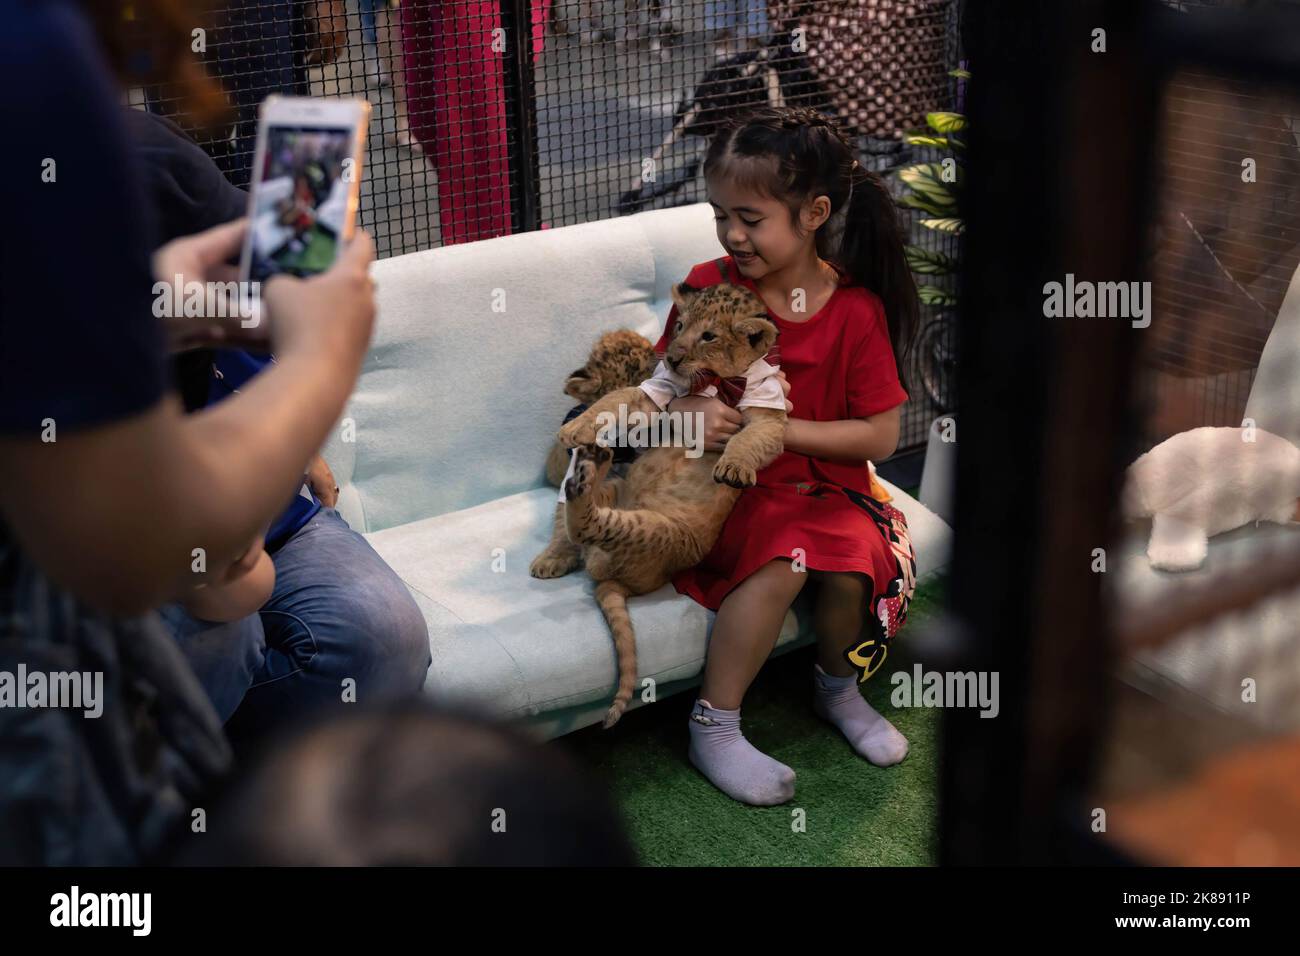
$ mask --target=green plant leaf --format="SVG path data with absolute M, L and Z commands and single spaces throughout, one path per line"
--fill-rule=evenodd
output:
M 908 267 L 915 273 L 921 275 L 947 275 L 955 272 L 957 263 L 954 258 L 942 252 L 934 250 L 929 250 L 909 244 L 905 249 L 905 256 Z
M 924 219 L 920 220 L 920 224 L 924 227 L 938 231 L 953 234 L 961 234 L 964 230 L 964 223 L 962 219 L 957 217 L 941 217 L 943 218 Z
M 905 134 L 904 139 L 908 145 L 932 147 L 943 149 L 949 148 L 949 143 L 946 137 L 938 136 L 922 132 L 917 134 Z
M 967 126 L 967 119 L 961 114 L 953 112 L 933 112 L 927 114 L 926 119 L 929 126 L 936 132 L 940 134 L 946 134 L 963 129 Z
M 923 163 L 907 167 L 899 171 L 899 178 L 916 193 L 923 196 L 938 206 L 953 206 L 957 201 L 950 184 L 942 180 L 943 168 L 942 163 Z
M 913 186 L 912 194 L 946 210 L 939 215 L 949 215 L 953 213 L 956 199 L 951 190 L 944 184 L 925 183 L 925 184 Z
M 939 163 L 928 162 L 915 164 L 901 168 L 898 172 L 900 179 L 913 186 L 918 182 L 924 180 L 938 181 L 942 168 Z
M 900 205 L 927 213 L 936 217 L 947 217 L 953 211 L 951 207 L 934 204 L 927 196 L 915 193 L 902 196 L 898 201 Z
M 949 71 L 948 75 L 956 78 L 969 80 L 972 75 L 970 71 L 961 68 L 957 68 Z
M 934 286 L 926 286 L 918 287 L 918 298 L 923 305 L 941 307 L 955 306 L 957 302 L 956 296 Z

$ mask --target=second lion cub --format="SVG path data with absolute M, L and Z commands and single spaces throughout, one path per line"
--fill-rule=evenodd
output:
M 529 568 L 534 577 L 558 577 L 584 565 L 597 584 L 595 596 L 612 632 L 619 663 L 618 688 L 603 725 L 610 727 L 620 718 L 632 696 L 637 676 L 636 646 L 625 598 L 658 589 L 677 572 L 698 563 L 711 549 L 742 489 L 755 484 L 757 473 L 781 454 L 786 418 L 784 396 L 772 365 L 763 360 L 777 340 L 777 330 L 758 296 L 746 289 L 722 283 L 699 291 L 683 283 L 672 289 L 679 316 L 672 339 L 653 377 L 640 385 L 609 393 L 558 432 L 563 445 L 579 449 L 573 473 L 564 483 L 565 501 L 558 506 L 552 540 Z M 613 452 L 596 441 L 605 413 L 616 419 L 622 404 L 628 417 L 638 411 L 648 415 L 659 412 L 676 395 L 710 390 L 741 411 L 744 426 L 727 441 L 724 451 L 689 457 L 683 447 L 656 446 L 640 454 L 623 479 L 608 475 Z

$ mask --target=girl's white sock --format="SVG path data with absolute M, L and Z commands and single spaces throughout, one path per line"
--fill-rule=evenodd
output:
M 689 720 L 690 738 L 689 756 L 692 763 L 719 789 L 736 800 L 753 805 L 765 806 L 782 804 L 794 797 L 795 774 L 792 769 L 757 750 L 745 739 L 740 730 L 740 711 L 714 709 L 707 700 L 696 701 Z
M 862 696 L 855 676 L 837 677 L 827 674 L 819 665 L 815 665 L 814 711 L 820 716 L 838 727 L 858 753 L 876 766 L 889 766 L 901 762 L 908 753 L 908 741 L 890 722 L 872 708 Z

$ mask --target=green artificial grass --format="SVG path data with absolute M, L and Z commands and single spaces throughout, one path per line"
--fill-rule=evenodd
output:
M 938 710 L 892 707 L 888 674 L 911 666 L 906 649 L 908 633 L 937 614 L 944 600 L 942 579 L 917 589 L 906 625 L 881 671 L 864 686 L 867 700 L 899 728 L 911 743 L 908 757 L 896 767 L 877 769 L 855 754 L 836 729 L 815 717 L 811 709 L 813 648 L 802 648 L 769 661 L 750 690 L 744 706 L 744 731 L 757 747 L 793 768 L 798 776 L 794 801 L 781 807 L 757 808 L 739 804 L 715 789 L 687 760 L 687 718 L 695 696 L 688 691 L 628 713 L 612 731 L 593 726 L 557 741 L 605 782 L 620 810 L 642 862 L 648 865 L 928 865 L 934 862 L 937 809 Z M 797 810 L 803 810 L 804 832 L 796 832 Z

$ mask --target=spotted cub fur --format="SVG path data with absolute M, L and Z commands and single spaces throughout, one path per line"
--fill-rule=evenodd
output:
M 608 728 L 618 721 L 631 699 L 637 675 L 635 638 L 626 603 L 627 596 L 649 593 L 667 583 L 676 572 L 695 565 L 710 551 L 742 489 L 755 484 L 757 472 L 782 453 L 786 413 L 781 409 L 743 408 L 744 426 L 728 440 L 722 453 L 708 452 L 694 459 L 686 456 L 684 447 L 655 447 L 642 452 L 622 479 L 609 474 L 613 451 L 596 443 L 599 415 L 627 406 L 627 414 L 659 412 L 647 394 L 635 386 L 606 395 L 559 431 L 562 445 L 580 448 L 574 474 L 566 483 L 566 502 L 557 507 L 552 540 L 529 568 L 533 577 L 556 578 L 584 565 L 596 583 L 596 598 L 611 630 L 619 661 L 618 688 L 603 724 Z M 700 290 L 681 283 L 672 292 L 680 316 L 664 359 L 684 376 L 707 370 L 724 377 L 741 375 L 776 342 L 777 330 L 760 299 L 748 290 L 723 283 Z
M 653 374 L 657 360 L 652 344 L 643 336 L 630 330 L 622 329 L 602 334 L 593 347 L 585 365 L 573 371 L 566 380 L 563 392 L 579 402 L 589 405 L 614 390 L 636 385 Z M 557 440 L 552 445 L 546 463 L 546 476 L 549 483 L 558 489 L 566 473 L 570 459 L 570 451 Z

